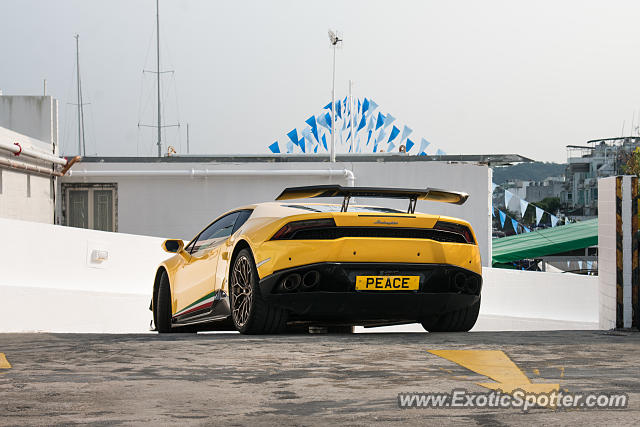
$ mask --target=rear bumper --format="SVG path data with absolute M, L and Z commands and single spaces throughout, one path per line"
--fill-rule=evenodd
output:
M 443 264 L 334 263 L 327 262 L 302 266 L 279 271 L 262 279 L 260 285 L 262 295 L 270 303 L 287 309 L 290 313 L 290 320 L 310 320 L 355 322 L 378 321 L 414 321 L 467 307 L 479 300 L 482 283 L 481 276 L 473 272 L 454 266 Z M 420 288 L 416 291 L 355 291 L 355 278 L 359 275 L 407 275 L 420 277 Z M 312 287 L 305 287 L 302 283 L 294 289 L 288 290 L 283 285 L 283 281 L 294 273 L 303 276 L 312 271 L 318 272 L 320 280 Z

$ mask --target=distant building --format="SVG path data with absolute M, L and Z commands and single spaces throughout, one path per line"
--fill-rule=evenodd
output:
M 565 183 L 565 177 L 549 177 L 544 180 L 536 182 L 530 182 L 526 189 L 526 195 L 525 200 L 532 203 L 538 202 L 546 198 L 560 198 L 564 189 Z
M 50 96 L 4 96 L 0 94 L 0 217 L 50 223 L 54 223 L 54 212 L 56 189 L 55 165 L 61 162 L 57 155 L 58 141 L 58 102 Z
M 568 215 L 573 216 L 592 217 L 597 215 L 597 178 L 606 177 L 621 174 L 625 156 L 640 146 L 640 137 L 636 136 L 626 137 L 601 139 L 588 141 L 586 146 L 579 146 L 571 145 L 567 146 L 568 162 L 566 170 L 566 183 L 561 195 L 561 202 L 567 207 Z

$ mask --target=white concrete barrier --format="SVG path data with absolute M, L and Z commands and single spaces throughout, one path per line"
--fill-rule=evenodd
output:
M 594 276 L 587 276 L 564 273 L 536 272 L 489 268 L 483 268 L 483 281 L 481 314 L 536 319 L 546 319 L 558 321 L 593 323 L 593 329 L 597 329 L 599 309 L 598 298 L 598 278 Z
M 42 331 L 57 332 L 144 332 L 148 330 L 151 313 L 148 308 L 156 266 L 169 256 L 160 248 L 161 238 L 95 231 L 23 221 L 0 219 L 0 233 L 4 243 L 0 248 L 0 332 Z M 597 328 L 598 316 L 598 283 L 596 277 L 485 268 L 481 319 L 489 320 L 498 317 L 511 320 L 495 322 L 485 328 L 509 330 L 549 329 L 549 324 L 558 329 Z M 96 261 L 100 257 L 107 258 L 102 261 Z
M 0 218 L 0 235 L 3 241 L 0 250 L 0 332 L 40 331 L 63 332 L 141 332 L 148 330 L 151 315 L 148 309 L 157 264 L 170 256 L 161 249 L 162 238 L 105 232 Z

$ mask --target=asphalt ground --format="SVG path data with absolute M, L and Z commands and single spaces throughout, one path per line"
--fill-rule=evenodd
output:
M 452 334 L 404 333 L 392 334 L 244 336 L 236 334 L 151 334 L 129 335 L 97 334 L 0 334 L 0 413 L 0 425 L 70 425 L 74 424 L 123 425 L 321 425 L 334 424 L 360 426 L 405 424 L 508 425 L 554 424 L 625 425 L 638 424 L 640 419 L 640 332 L 560 331 L 556 332 L 483 332 Z M 436 350 L 464 350 L 469 354 L 503 354 L 533 383 L 557 383 L 561 389 L 571 393 L 603 392 L 629 394 L 627 409 L 565 409 L 538 407 L 525 412 L 520 408 L 398 408 L 398 392 L 450 392 L 456 389 L 466 389 L 472 392 L 487 392 L 476 383 L 492 383 L 493 379 L 430 352 Z

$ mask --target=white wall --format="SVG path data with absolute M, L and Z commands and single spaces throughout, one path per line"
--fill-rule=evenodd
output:
M 491 268 L 483 268 L 483 281 L 481 314 L 513 317 L 545 319 L 572 322 L 598 323 L 599 315 L 598 286 L 598 277 L 562 273 L 536 272 Z
M 0 95 L 0 126 L 42 141 L 54 144 L 56 147 L 58 143 L 58 101 L 50 96 L 12 96 Z
M 160 238 L 88 230 L 14 220 L 0 219 L 0 231 L 5 241 L 12 243 L 0 246 L 0 332 L 39 331 L 66 332 L 143 332 L 148 330 L 151 313 L 148 309 L 157 264 L 169 256 L 160 247 Z M 537 329 L 536 325 L 553 324 L 560 328 L 572 329 L 579 325 L 598 325 L 598 283 L 595 277 L 564 274 L 532 272 L 483 268 L 484 280 L 481 313 L 481 318 L 485 323 L 494 318 L 491 329 L 501 329 L 494 319 L 503 322 L 502 330 Z M 108 260 L 102 264 L 91 262 L 91 253 L 95 249 L 108 251 Z
M 0 166 L 0 218 L 10 218 L 49 223 L 54 223 L 54 201 L 55 183 L 50 176 Z M 10 144 L 18 143 L 22 148 L 37 151 L 48 154 L 52 154 L 53 148 L 52 143 L 46 143 L 8 129 L 0 127 L 0 141 Z M 8 150 L 0 149 L 0 157 L 47 168 L 52 166 L 51 162 L 39 160 L 26 156 L 16 156 Z M 30 192 L 27 190 L 30 182 Z M 4 98 L 0 95 L 0 101 Z
M 486 166 L 425 161 L 351 162 L 331 165 L 326 162 L 310 162 L 297 162 L 195 163 L 191 162 L 115 163 L 80 163 L 72 168 L 72 175 L 61 179 L 62 184 L 83 182 L 96 183 L 118 183 L 118 231 L 122 232 L 156 236 L 171 236 L 189 239 L 219 214 L 236 207 L 257 202 L 272 201 L 285 187 L 329 183 L 347 185 L 346 178 L 315 177 L 311 176 L 213 177 L 82 177 L 78 175 L 83 171 L 114 170 L 168 170 L 183 169 L 236 170 L 256 169 L 261 170 L 308 170 L 347 169 L 354 172 L 356 186 L 389 186 L 423 188 L 430 187 L 464 191 L 471 195 L 465 206 L 459 206 L 442 203 L 418 201 L 417 211 L 460 217 L 470 222 L 476 232 L 484 265 L 490 265 L 490 247 L 491 223 L 490 206 L 491 170 Z M 367 202 L 407 209 L 408 201 L 378 200 Z
M 0 285 L 7 286 L 31 287 L 125 294 L 144 294 L 151 291 L 157 264 L 170 256 L 161 249 L 162 238 L 106 232 L 0 218 L 0 229 L 4 242 L 12 242 L 0 246 Z M 93 262 L 91 256 L 94 250 L 108 252 L 108 259 L 103 262 Z

